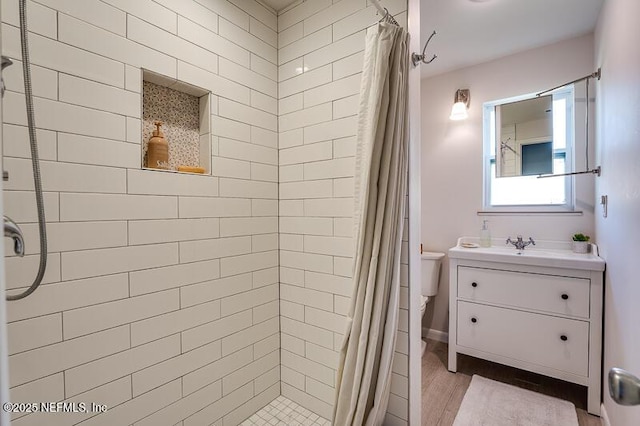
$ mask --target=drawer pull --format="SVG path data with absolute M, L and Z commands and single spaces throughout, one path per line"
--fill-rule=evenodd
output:
M 478 286 L 477 282 L 472 282 L 471 286 L 475 288 Z
M 472 323 L 477 323 L 478 320 L 476 319 L 478 318 L 472 317 L 471 320 Z
M 569 295 L 565 293 L 564 292 L 561 296 L 561 297 L 563 300 L 567 300 L 569 299 Z
M 565 335 L 561 335 L 560 338 L 562 341 L 567 341 L 568 339 L 569 338 Z

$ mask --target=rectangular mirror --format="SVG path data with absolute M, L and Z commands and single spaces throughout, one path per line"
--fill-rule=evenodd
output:
M 515 102 L 501 104 L 495 106 L 495 139 L 496 177 L 528 176 L 554 173 L 554 151 L 561 147 L 554 145 L 554 126 L 553 95 L 548 95 Z

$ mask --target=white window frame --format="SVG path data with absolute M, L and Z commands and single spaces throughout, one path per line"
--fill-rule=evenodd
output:
M 557 212 L 562 213 L 575 212 L 575 180 L 573 176 L 567 176 L 563 178 L 552 178 L 556 179 L 562 179 L 565 188 L 565 204 L 529 204 L 491 205 L 491 162 L 496 160 L 495 152 L 491 151 L 492 141 L 492 136 L 495 132 L 495 122 L 493 118 L 495 106 L 511 102 L 515 102 L 535 98 L 535 93 L 483 103 L 483 212 L 535 213 Z M 564 97 L 567 101 L 566 124 L 565 172 L 573 171 L 575 144 L 575 95 L 574 86 L 570 85 L 551 92 L 554 100 Z M 500 179 L 510 179 L 506 177 Z

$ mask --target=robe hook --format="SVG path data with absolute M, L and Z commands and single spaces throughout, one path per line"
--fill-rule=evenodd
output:
M 426 42 L 422 51 L 422 54 L 418 54 L 414 52 L 413 52 L 411 56 L 413 65 L 416 66 L 421 62 L 426 63 L 424 64 L 429 64 L 434 61 L 437 57 L 435 53 L 429 61 L 425 60 L 426 55 L 425 55 L 427 48 L 433 37 L 437 34 L 435 30 L 434 30 L 432 34 L 431 34 Z

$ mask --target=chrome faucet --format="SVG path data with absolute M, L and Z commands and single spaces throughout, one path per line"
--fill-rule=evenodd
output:
M 14 251 L 17 256 L 23 257 L 25 253 L 24 246 L 24 240 L 21 229 L 19 227 L 15 222 L 6 216 L 4 216 L 4 236 L 14 239 Z
M 523 241 L 522 235 L 518 235 L 516 241 L 511 240 L 510 236 L 506 241 L 506 244 L 512 244 L 518 250 L 523 250 L 528 246 L 531 244 L 535 245 L 535 241 L 530 237 L 528 242 Z

